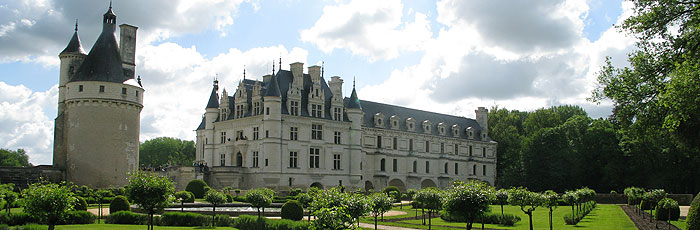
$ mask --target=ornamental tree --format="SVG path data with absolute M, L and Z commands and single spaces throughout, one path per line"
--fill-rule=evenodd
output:
M 352 219 L 356 221 L 358 229 L 359 227 L 360 217 L 367 215 L 370 211 L 370 205 L 367 197 L 362 194 L 351 194 L 346 197 L 347 201 L 347 206 L 346 210 L 349 215 Z
M 552 222 L 553 216 L 553 208 L 555 208 L 558 206 L 558 202 L 559 196 L 558 194 L 551 190 L 546 190 L 542 195 L 542 206 L 549 209 L 549 222 L 550 230 L 554 229 L 553 228 Z
M 462 221 L 467 222 L 466 229 L 468 230 L 472 229 L 473 222 L 482 216 L 489 210 L 490 194 L 491 187 L 482 182 L 476 181 L 470 181 L 465 183 L 461 183 L 452 187 L 451 189 L 445 192 L 442 201 L 442 207 L 446 212 Z
M 174 194 L 175 199 L 181 202 L 181 212 L 184 212 L 184 205 L 185 201 L 192 199 L 194 199 L 193 198 L 190 192 L 186 191 L 179 191 Z
M 226 202 L 227 200 L 225 195 L 213 189 L 212 189 L 208 191 L 204 197 L 205 200 L 212 204 L 213 209 L 212 218 L 212 227 L 217 227 L 215 226 L 216 206 L 218 205 Z
M 115 195 L 109 190 L 99 189 L 95 191 L 94 195 L 96 196 L 98 204 L 98 216 L 97 220 L 99 224 L 100 222 L 100 220 L 102 217 L 103 212 L 102 207 L 102 203 L 104 198 L 107 197 L 111 197 Z
M 571 205 L 572 211 L 572 217 L 576 217 L 575 208 L 576 205 L 579 199 L 578 194 L 574 191 L 566 191 L 562 196 L 562 198 L 566 204 L 567 204 Z
M 494 204 L 499 205 L 500 205 L 501 209 L 501 214 L 504 215 L 504 211 L 503 206 L 508 204 L 508 191 L 505 189 L 499 189 L 498 191 L 494 192 Z
M 245 198 L 247 202 L 257 209 L 258 218 L 262 217 L 261 216 L 260 209 L 268 206 L 271 204 L 273 197 L 268 195 L 270 194 L 269 193 L 260 189 L 254 189 L 249 191 L 245 194 Z M 263 210 L 263 215 L 264 213 L 264 208 Z
M 13 191 L 14 184 L 9 184 L 13 186 L 6 189 L 0 189 L 0 198 L 6 202 L 6 203 L 5 207 L 8 214 L 9 214 L 13 203 L 19 198 L 18 194 Z
M 57 222 L 65 218 L 73 207 L 76 201 L 76 199 L 70 188 L 64 183 L 60 184 L 46 183 L 48 184 L 36 183 L 31 185 L 27 189 L 23 190 L 23 203 L 24 211 L 34 218 L 47 222 L 49 230 L 53 230 Z
M 125 187 L 126 196 L 136 204 L 149 215 L 149 229 L 153 229 L 154 225 L 153 220 L 153 215 L 158 212 L 162 211 L 165 207 L 169 206 L 173 199 L 174 189 L 173 183 L 169 178 L 156 175 L 156 174 L 139 171 L 129 173 L 129 184 Z
M 394 199 L 390 197 L 385 193 L 374 193 L 368 197 L 369 203 L 371 208 L 371 214 L 374 218 L 375 228 L 375 230 L 377 229 L 377 220 L 379 215 L 382 215 L 392 209 L 392 199 Z
M 429 229 L 431 229 L 431 222 L 432 214 L 436 212 L 441 209 L 442 205 L 442 192 L 434 187 L 422 189 L 415 193 L 415 199 L 421 203 L 423 208 L 428 209 L 428 221 Z
M 337 226 L 342 226 L 342 229 L 352 228 L 353 220 L 348 211 L 349 201 L 349 194 L 342 192 L 338 187 L 333 187 L 327 190 L 318 192 L 313 197 L 313 201 L 311 202 L 310 209 L 317 218 L 313 225 L 316 226 L 320 229 L 336 229 Z M 332 219 L 324 219 L 326 218 L 334 218 Z
M 299 201 L 303 208 L 308 209 L 310 208 L 310 205 L 313 199 L 311 195 L 307 192 L 308 193 L 299 193 L 296 197 L 297 201 Z M 311 211 L 308 211 L 308 219 L 310 222 Z
M 519 187 L 521 188 L 514 188 L 510 190 L 509 195 L 509 200 L 508 198 L 510 204 L 515 206 L 519 206 L 523 212 L 529 216 L 529 222 L 530 230 L 533 230 L 532 218 L 532 214 L 534 210 L 538 207 L 542 205 L 542 197 L 540 194 L 530 191 L 525 188 Z

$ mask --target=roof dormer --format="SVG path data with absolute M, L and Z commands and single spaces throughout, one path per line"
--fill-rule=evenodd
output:
M 430 134 L 431 132 L 431 127 L 432 123 L 428 120 L 424 120 L 426 121 L 423 121 L 422 126 L 423 124 L 424 133 Z
M 399 126 L 400 120 L 400 118 L 396 115 L 392 115 L 390 118 L 390 124 L 392 129 L 399 129 L 400 125 Z
M 375 127 L 384 127 L 384 123 L 385 117 L 382 113 L 376 113 L 374 116 L 374 123 Z

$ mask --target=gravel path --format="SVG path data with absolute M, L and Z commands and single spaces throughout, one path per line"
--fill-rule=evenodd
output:
M 628 205 L 622 205 L 621 207 L 635 225 L 639 230 L 657 230 L 656 226 L 657 226 L 654 220 L 650 221 L 651 215 L 648 213 L 642 213 L 642 215 L 638 214 L 639 210 L 635 207 Z M 664 221 L 658 221 L 658 229 L 669 229 L 669 224 Z M 681 230 L 674 226 L 675 225 L 670 225 L 670 229 L 675 230 Z

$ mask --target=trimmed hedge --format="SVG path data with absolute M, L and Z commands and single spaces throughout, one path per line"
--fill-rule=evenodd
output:
M 77 201 L 74 207 L 74 210 L 79 211 L 87 211 L 88 204 L 87 204 L 86 200 L 82 197 L 77 196 Z
M 193 193 L 196 199 L 197 198 L 203 198 L 205 194 L 208 187 L 209 187 L 205 181 L 197 179 L 193 180 L 191 180 L 187 185 L 185 190 Z
M 78 211 L 69 211 L 67 216 L 66 219 L 62 220 L 57 223 L 59 225 L 65 225 L 86 224 L 90 224 L 94 223 L 96 219 L 95 215 L 87 211 L 80 210 Z
M 302 206 L 298 201 L 294 200 L 290 200 L 283 204 L 281 208 L 281 218 L 284 219 L 294 220 L 297 221 L 303 219 L 304 213 Z
M 259 229 L 274 230 L 305 230 L 310 228 L 310 222 L 306 221 L 296 221 L 281 219 L 273 219 L 261 218 L 259 219 L 255 216 L 246 215 L 242 215 L 235 219 L 232 226 L 241 230 L 255 230 Z
M 521 221 L 521 217 L 511 214 L 506 214 L 502 215 L 499 213 L 487 213 L 483 219 L 478 219 L 474 222 L 479 223 L 484 222 L 484 224 L 497 224 L 503 226 L 514 226 L 515 223 Z M 439 211 L 439 215 L 441 219 L 450 222 L 462 222 L 465 220 L 461 220 L 452 216 L 448 213 L 444 211 Z
M 211 217 L 202 214 L 186 212 L 166 212 L 161 215 L 160 224 L 164 226 L 190 226 L 188 227 L 197 226 L 207 226 L 211 221 Z
M 115 213 L 121 211 L 131 211 L 130 206 L 130 204 L 126 197 L 122 196 L 118 196 L 114 198 L 110 204 L 109 209 L 109 213 Z
M 145 225 L 148 221 L 148 215 L 135 213 L 130 211 L 117 211 L 119 212 L 112 213 L 106 217 L 105 223 L 112 224 L 119 224 L 140 225 Z
M 3 213 L 0 213 L 0 224 L 5 224 L 10 226 L 21 225 L 25 225 L 29 223 L 38 223 L 39 221 L 34 218 L 32 218 L 29 214 L 21 212 L 11 213 L 9 214 L 5 212 L 1 212 Z
M 687 218 L 686 217 L 687 226 L 687 230 L 700 230 L 700 193 L 698 193 L 693 200 L 690 207 Z
M 668 209 L 660 208 L 662 207 L 657 206 L 654 213 L 655 219 L 658 220 L 667 221 L 668 219 Z M 680 218 L 680 209 L 677 205 L 677 207 L 673 208 L 670 209 L 671 213 L 671 217 L 670 215 L 671 220 L 676 221 Z
M 228 227 L 233 225 L 233 218 L 227 215 L 216 215 L 214 219 L 215 225 L 217 227 Z
M 226 199 L 228 203 L 232 203 L 233 201 L 233 196 L 230 194 L 226 193 L 226 195 L 225 193 Z

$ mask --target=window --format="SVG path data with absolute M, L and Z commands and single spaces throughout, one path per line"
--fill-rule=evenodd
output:
M 297 101 L 290 101 L 290 111 L 291 115 L 298 116 L 299 114 L 299 102 Z
M 383 171 L 381 172 L 385 171 L 385 159 L 381 159 L 380 162 L 380 171 Z
M 236 118 L 240 118 L 244 116 L 243 105 L 237 105 L 235 109 L 236 111 Z
M 409 139 L 409 151 L 413 151 L 413 139 Z
M 269 136 L 269 130 L 266 130 L 265 133 L 265 138 L 268 138 Z
M 473 146 L 470 145 L 469 148 L 469 156 L 472 156 L 473 151 L 471 150 L 473 150 Z
M 298 140 L 298 127 L 290 127 L 290 131 L 289 138 L 291 140 Z
M 239 140 L 240 140 L 244 139 L 243 132 L 244 131 L 241 130 L 237 131 L 236 139 Z
M 312 139 L 317 140 L 323 140 L 323 136 L 322 125 L 318 124 L 312 124 Z
M 377 136 L 377 148 L 382 148 L 382 138 L 381 136 Z
M 268 107 L 264 108 L 266 109 L 266 115 L 270 115 L 270 108 Z
M 341 132 L 336 132 L 338 131 L 334 132 L 334 144 L 341 144 Z
M 412 171 L 415 173 L 417 172 L 417 161 L 414 161 L 413 164 L 412 170 L 413 169 Z
M 292 168 L 297 168 L 298 166 L 298 152 L 294 151 L 291 151 L 289 155 L 289 167 Z
M 454 171 L 455 175 L 458 175 L 458 163 L 455 163 L 454 166 Z
M 454 144 L 454 154 L 457 155 L 459 154 L 459 151 L 458 144 Z
M 443 155 L 445 152 L 445 144 L 443 143 L 439 143 L 441 144 L 440 147 L 440 151 Z
M 485 157 L 486 155 L 486 147 L 483 147 L 482 150 L 482 157 Z
M 268 164 L 268 160 L 266 157 L 265 161 L 265 165 L 267 168 Z
M 253 158 L 252 167 L 256 167 L 255 168 L 259 167 L 259 152 L 255 151 L 253 152 L 252 153 Z
M 333 157 L 333 169 L 336 170 L 340 170 L 341 168 L 340 162 L 341 164 L 340 159 L 340 154 L 334 154 Z
M 393 140 L 393 144 L 392 146 L 394 150 L 397 150 L 397 145 L 398 147 L 397 142 L 397 137 L 394 137 Z
M 341 108 L 335 107 L 334 110 L 334 115 L 333 119 L 337 121 L 343 120 L 342 119 L 342 115 L 341 110 L 342 112 Z
M 477 169 L 477 165 L 473 165 L 473 170 L 472 175 L 476 175 Z
M 261 114 L 260 102 L 254 102 L 253 105 L 253 110 L 254 114 L 252 115 L 257 115 Z
M 293 178 L 289 177 L 291 178 L 288 178 L 288 186 L 291 187 L 292 186 Z
M 311 147 L 310 150 L 309 157 L 310 155 L 309 167 L 312 168 L 320 168 L 320 150 L 319 148 L 315 148 Z
M 486 165 L 482 165 L 482 175 L 485 176 L 486 176 L 486 170 L 487 166 Z
M 101 85 L 100 87 L 99 85 L 99 92 L 105 92 L 105 87 Z
M 126 88 L 122 88 L 122 94 L 125 95 L 127 94 L 127 89 Z
M 393 121 L 392 127 L 393 126 L 394 128 L 398 128 L 398 121 Z
M 311 116 L 314 117 L 322 117 L 322 105 L 312 104 Z
M 225 166 L 225 156 L 226 156 L 225 154 L 221 154 L 220 157 L 220 166 Z
M 448 174 L 448 163 L 445 163 L 444 166 L 444 174 Z
M 430 145 L 429 141 L 425 141 L 425 152 L 427 153 L 431 152 L 429 151 L 430 149 Z
M 425 173 L 429 173 L 430 169 L 430 166 L 429 161 L 426 161 L 425 167 L 426 165 L 425 169 Z
M 392 164 L 393 162 L 392 170 L 393 172 L 397 172 L 398 164 L 397 159 L 393 159 L 392 162 L 393 160 Z
M 253 140 L 258 140 L 259 138 L 259 127 L 253 127 Z
M 220 143 L 225 143 L 226 141 L 226 132 L 221 132 Z
M 139 97 L 139 93 L 137 89 L 135 92 L 135 96 L 138 97 Z

